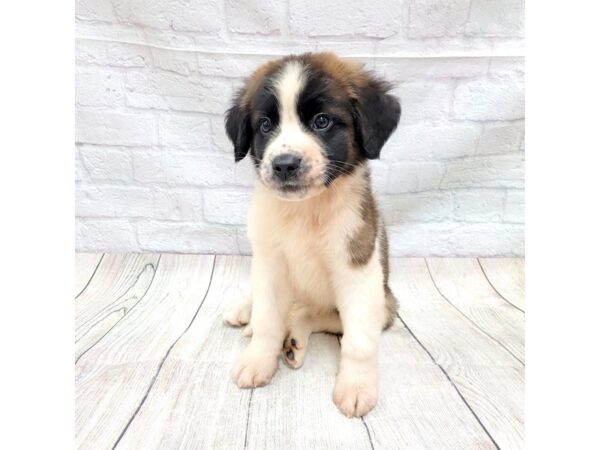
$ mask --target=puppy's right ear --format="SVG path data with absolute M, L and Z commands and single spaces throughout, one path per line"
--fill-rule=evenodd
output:
M 225 125 L 227 135 L 234 145 L 234 152 L 235 162 L 242 160 L 247 154 L 250 148 L 252 137 L 252 129 L 250 119 L 250 113 L 247 107 L 242 104 L 243 91 L 240 91 L 236 96 L 232 107 L 226 112 Z

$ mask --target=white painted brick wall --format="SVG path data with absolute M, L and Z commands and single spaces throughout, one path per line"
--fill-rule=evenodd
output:
M 524 209 L 524 127 L 523 0 L 385 0 L 376 2 L 360 0 L 310 2 L 306 0 L 219 0 L 166 2 L 157 0 L 76 0 L 76 145 L 75 154 L 77 249 L 92 251 L 161 251 L 204 253 L 250 253 L 244 222 L 254 182 L 253 164 L 247 159 L 234 165 L 232 151 L 223 129 L 223 115 L 233 93 L 256 66 L 276 55 L 330 49 L 344 56 L 355 57 L 394 83 L 394 93 L 400 97 L 403 109 L 400 127 L 383 150 L 381 160 L 371 162 L 373 183 L 389 228 L 392 255 L 523 255 Z

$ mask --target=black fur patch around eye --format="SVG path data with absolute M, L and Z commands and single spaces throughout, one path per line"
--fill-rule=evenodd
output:
M 325 185 L 330 185 L 337 177 L 352 173 L 356 165 L 350 150 L 353 144 L 353 136 L 352 107 L 349 101 L 340 91 L 333 81 L 318 72 L 308 72 L 307 81 L 299 96 L 297 106 L 298 114 L 305 129 L 319 140 L 324 151 L 326 159 L 326 170 Z M 312 129 L 312 120 L 317 113 L 326 113 L 332 122 L 329 128 L 321 131 Z
M 277 128 L 279 124 L 279 118 L 278 101 L 272 89 L 269 82 L 265 82 L 262 88 L 252 102 L 252 127 L 254 131 L 254 137 L 251 151 L 251 155 L 256 165 L 259 164 L 263 157 L 265 149 L 269 142 L 277 132 Z M 271 121 L 272 131 L 267 134 L 263 134 L 260 129 L 260 122 L 262 118 L 267 118 Z
M 331 100 L 327 94 L 330 84 L 327 79 L 324 78 L 313 72 L 307 75 L 307 81 L 303 89 L 298 98 L 297 111 L 301 121 L 305 127 L 310 128 L 310 122 L 314 115 L 324 110 L 331 101 Z

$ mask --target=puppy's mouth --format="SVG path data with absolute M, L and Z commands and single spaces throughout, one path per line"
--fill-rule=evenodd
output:
M 311 197 L 320 191 L 320 189 L 324 187 L 323 181 L 319 178 L 312 179 L 308 180 L 303 177 L 299 179 L 288 180 L 282 181 L 274 177 L 270 177 L 266 180 L 262 180 L 264 185 L 277 195 L 277 196 L 287 200 L 301 200 L 305 198 Z
M 308 189 L 313 186 L 310 185 L 312 184 L 308 184 L 301 181 L 289 181 L 285 182 L 276 182 L 274 188 L 285 193 L 291 193 L 300 192 Z

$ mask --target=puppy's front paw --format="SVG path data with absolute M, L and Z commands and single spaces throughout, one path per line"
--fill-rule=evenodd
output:
M 376 405 L 378 397 L 376 375 L 363 376 L 347 375 L 340 373 L 337 378 L 333 393 L 333 401 L 341 412 L 348 417 L 361 417 L 367 414 Z
M 278 365 L 277 358 L 269 356 L 258 356 L 254 353 L 244 353 L 238 360 L 233 369 L 232 374 L 233 381 L 241 388 L 247 388 L 260 387 L 269 383 L 277 369 Z

